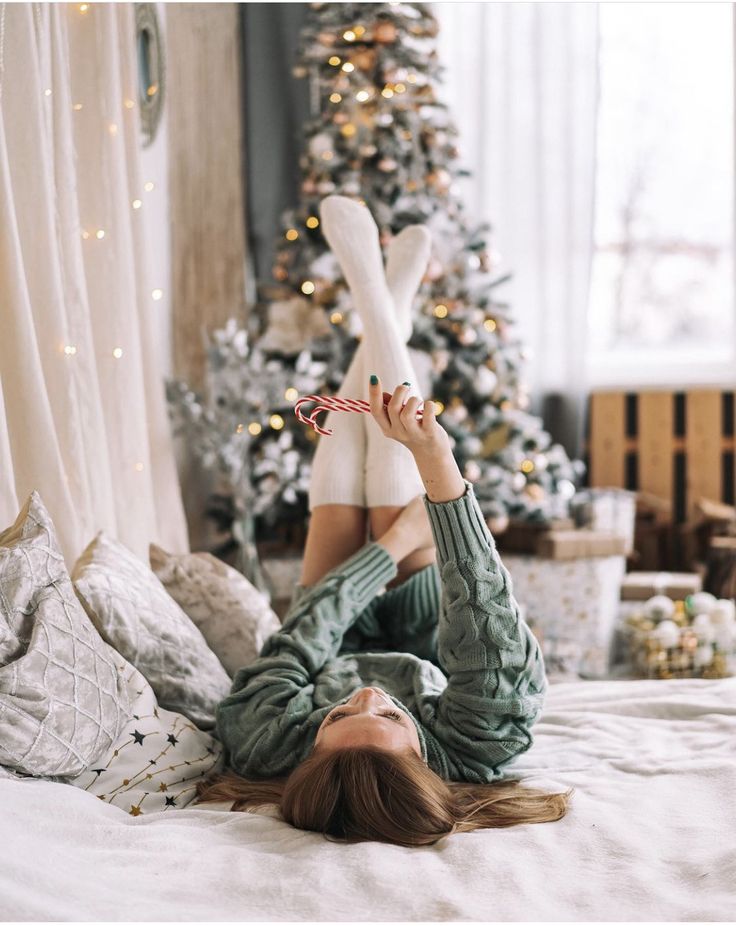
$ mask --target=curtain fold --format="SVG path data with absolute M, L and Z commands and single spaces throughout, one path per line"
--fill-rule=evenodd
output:
M 526 376 L 532 399 L 531 410 L 544 416 L 546 425 L 573 455 L 581 453 L 586 393 L 585 364 L 588 296 L 592 256 L 598 86 L 598 3 L 435 3 L 441 27 L 439 42 L 440 59 L 445 68 L 445 100 L 459 129 L 459 147 L 463 164 L 473 175 L 458 182 L 471 217 L 492 223 L 494 244 L 500 256 L 499 270 L 509 270 L 514 277 L 497 295 L 510 303 L 520 334 L 530 349 Z
M 166 410 L 161 367 L 154 342 L 152 297 L 143 212 L 132 204 L 142 196 L 135 31 L 133 4 L 40 4 L 5 4 L 0 104 L 0 524 L 10 524 L 28 493 L 37 488 L 54 521 L 65 556 L 70 565 L 98 530 L 105 529 L 145 559 L 150 541 L 184 552 L 189 546 Z

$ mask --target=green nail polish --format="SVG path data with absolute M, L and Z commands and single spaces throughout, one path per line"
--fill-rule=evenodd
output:
M 378 378 L 375 374 L 371 374 L 370 377 L 370 383 L 375 386 L 378 382 Z
M 403 384 L 408 386 L 412 384 L 408 381 L 404 381 Z

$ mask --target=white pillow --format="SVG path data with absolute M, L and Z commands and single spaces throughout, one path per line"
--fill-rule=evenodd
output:
M 83 553 L 75 565 L 72 576 L 77 593 L 91 619 L 103 637 L 129 662 L 139 669 L 152 687 L 162 707 L 185 715 L 201 728 L 213 728 L 215 707 L 230 691 L 231 680 L 197 628 L 171 597 L 150 569 L 121 543 L 101 531 Z
M 78 602 L 58 544 L 53 523 L 38 494 L 34 490 L 12 526 L 0 534 L 0 764 L 32 776 L 73 776 L 104 755 L 130 717 L 130 704 L 122 673 L 124 661 L 98 634 Z
M 209 646 L 232 677 L 241 668 L 253 662 L 270 635 L 280 629 L 281 623 L 265 596 L 252 585 L 242 574 L 208 553 L 173 555 L 151 543 L 149 554 L 152 568 L 171 596 L 182 608 L 203 634 Z
M 184 716 L 158 707 L 152 688 L 138 670 L 127 663 L 125 679 L 132 704 L 133 716 L 117 740 L 102 758 L 69 782 L 135 816 L 187 806 L 195 798 L 197 782 L 210 774 L 220 771 L 222 766 L 222 746 L 209 734 L 200 730 Z

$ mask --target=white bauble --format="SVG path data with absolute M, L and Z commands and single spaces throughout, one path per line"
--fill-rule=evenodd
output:
M 645 615 L 655 621 L 659 621 L 671 618 L 675 611 L 675 604 L 670 598 L 664 595 L 655 595 L 646 601 L 644 608 Z
M 702 668 L 710 665 L 713 659 L 713 646 L 709 643 L 697 647 L 694 654 L 694 665 L 699 668 Z
M 710 593 L 701 591 L 688 596 L 686 600 L 686 606 L 691 614 L 708 614 L 716 604 L 718 599 Z
M 309 150 L 311 154 L 317 157 L 321 157 L 326 152 L 333 150 L 334 144 L 332 137 L 325 133 L 319 133 L 312 137 L 309 142 Z
M 494 372 L 484 365 L 481 365 L 477 370 L 474 381 L 474 386 L 477 393 L 482 396 L 487 396 L 491 394 L 495 388 L 498 382 L 498 378 Z
M 714 640 L 715 632 L 709 614 L 701 613 L 694 618 L 691 626 L 699 641 L 710 643 Z
M 732 599 L 718 599 L 710 614 L 712 624 L 717 625 L 728 625 L 733 623 L 736 619 L 736 606 Z
M 663 620 L 657 625 L 656 629 L 652 632 L 654 636 L 663 647 L 670 648 L 677 646 L 680 638 L 680 629 L 677 624 L 670 620 Z

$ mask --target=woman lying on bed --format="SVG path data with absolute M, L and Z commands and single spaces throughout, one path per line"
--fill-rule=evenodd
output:
M 409 846 L 428 845 L 453 832 L 559 819 L 564 815 L 570 793 L 549 794 L 501 779 L 504 767 L 532 744 L 531 728 L 540 715 L 547 682 L 540 646 L 519 614 L 508 575 L 499 558 L 470 482 L 463 478 L 430 400 L 417 420 L 420 399 L 409 391 L 416 378 L 406 344 L 411 332 L 411 302 L 426 268 L 430 239 L 424 227 L 409 227 L 391 242 L 385 272 L 376 227 L 366 207 L 336 195 L 322 202 L 322 228 L 350 286 L 365 332 L 338 394 L 356 398 L 368 387 L 371 416 L 330 412 L 324 425 L 335 432 L 320 439 L 315 455 L 309 497 L 311 516 L 301 578 L 281 629 L 269 638 L 255 662 L 236 673 L 231 694 L 218 707 L 218 728 L 233 772 L 203 786 L 202 800 L 231 800 L 236 811 L 273 801 L 289 824 L 345 840 L 378 840 Z M 381 380 L 367 371 L 379 371 L 388 384 L 404 379 L 385 406 Z

